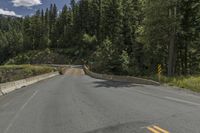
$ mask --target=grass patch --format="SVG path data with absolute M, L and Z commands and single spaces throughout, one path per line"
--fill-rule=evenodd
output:
M 182 88 L 189 89 L 196 92 L 200 92 L 200 77 L 199 75 L 197 76 L 192 76 L 180 77 L 166 78 L 166 77 L 162 79 L 162 83 L 163 82 L 167 83 L 172 86 L 176 86 Z
M 164 83 L 165 83 L 171 86 L 176 86 L 182 88 L 192 90 L 190 91 L 200 92 L 200 75 L 192 75 L 190 76 L 183 76 L 171 77 L 161 76 L 161 81 L 159 82 Z M 158 81 L 158 77 L 156 76 L 151 76 L 151 79 L 157 81 Z
M 0 66 L 0 83 L 2 83 L 18 80 L 26 78 L 33 76 L 35 76 L 51 72 L 55 71 L 56 69 L 52 67 L 44 66 L 28 65 L 2 65 L 4 66 Z

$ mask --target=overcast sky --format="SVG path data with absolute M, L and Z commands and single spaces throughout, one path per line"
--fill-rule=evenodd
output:
M 15 16 L 21 16 L 30 15 L 34 13 L 37 9 L 45 9 L 50 6 L 51 3 L 55 3 L 58 6 L 59 10 L 62 9 L 63 5 L 65 4 L 69 4 L 69 1 L 71 0 L 0 0 L 0 14 L 10 15 Z

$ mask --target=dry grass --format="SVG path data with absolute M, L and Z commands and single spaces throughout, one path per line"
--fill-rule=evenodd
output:
M 166 78 L 165 76 L 165 80 L 162 80 L 165 82 L 169 84 L 170 85 L 175 86 L 179 86 L 177 87 L 188 89 L 196 92 L 200 92 L 200 76 L 189 76 L 185 77 L 180 77 Z
M 167 84 L 171 86 L 175 86 L 186 89 L 191 90 L 196 92 L 200 92 L 200 75 L 192 75 L 190 76 L 183 76 L 171 77 L 161 76 L 161 80 L 160 82 L 164 84 Z M 143 77 L 148 79 L 149 79 L 149 78 L 153 80 L 158 81 L 158 76 L 156 75 L 148 77 Z
M 54 71 L 55 71 L 55 69 L 51 67 L 45 66 L 28 65 L 2 65 L 4 66 L 0 66 L 0 83 L 8 82 L 17 80 L 30 77 L 33 76 L 34 76 L 47 73 Z

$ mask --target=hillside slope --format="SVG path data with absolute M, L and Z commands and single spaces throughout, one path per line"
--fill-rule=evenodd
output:
M 69 64 L 71 62 L 67 56 L 67 54 L 63 52 L 65 51 L 63 50 L 54 50 L 46 49 L 44 50 L 39 50 L 41 51 L 36 50 L 34 51 L 30 51 L 23 53 L 19 54 L 15 57 L 10 59 L 3 64 Z

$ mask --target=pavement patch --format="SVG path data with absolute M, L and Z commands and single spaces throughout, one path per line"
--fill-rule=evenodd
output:
M 65 71 L 65 75 L 74 76 L 81 76 L 85 75 L 83 69 L 79 68 L 69 68 Z

